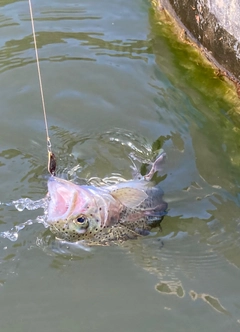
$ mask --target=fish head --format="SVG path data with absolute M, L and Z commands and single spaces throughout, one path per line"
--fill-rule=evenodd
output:
M 89 189 L 84 187 L 54 176 L 51 176 L 48 181 L 48 198 L 49 198 L 47 214 L 47 221 L 51 230 L 58 238 L 70 241 L 77 241 L 86 238 L 86 236 L 92 236 L 101 225 L 101 215 L 97 209 L 96 211 L 96 202 L 94 196 Z
M 76 219 L 81 213 L 85 214 L 87 210 L 93 204 L 92 200 L 93 200 L 92 196 L 88 192 L 83 186 L 79 186 L 71 182 L 57 177 L 51 176 L 48 181 L 48 199 L 49 199 L 47 211 L 47 220 L 49 224 L 58 221 L 66 222 L 72 215 Z
M 65 220 L 61 219 L 51 223 L 50 226 L 50 230 L 54 233 L 56 237 L 69 241 L 76 241 L 81 240 L 85 238 L 93 236 L 98 230 L 99 228 L 99 223 L 97 219 L 92 215 L 87 215 L 81 214 L 77 216 L 70 216 L 66 219 Z

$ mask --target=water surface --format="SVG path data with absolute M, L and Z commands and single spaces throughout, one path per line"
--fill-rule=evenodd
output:
M 78 181 L 83 178 L 118 176 L 131 179 L 131 164 L 129 153 L 150 161 L 158 149 L 163 148 L 168 156 L 160 180 L 170 210 L 162 223 L 162 231 L 156 229 L 151 236 L 127 243 L 123 246 L 99 247 L 89 252 L 55 242 L 52 236 L 36 218 L 42 215 L 42 209 L 18 212 L 13 206 L 1 205 L 0 228 L 1 235 L 19 231 L 16 241 L 0 237 L 1 332 L 34 330 L 39 331 L 140 331 L 235 331 L 239 329 L 240 317 L 239 282 L 240 278 L 239 163 L 239 120 L 235 113 L 240 104 L 233 91 L 213 69 L 199 58 L 197 51 L 187 44 L 180 43 L 172 32 L 172 23 L 167 20 L 161 25 L 147 1 L 79 1 L 33 1 L 37 38 L 45 98 L 52 143 L 58 162 L 58 175 Z M 46 140 L 28 7 L 28 3 L 21 1 L 1 1 L 0 30 L 0 97 L 1 101 L 0 144 L 0 202 L 8 202 L 27 197 L 33 200 L 41 199 L 46 195 L 47 169 Z M 27 220 L 25 227 L 19 228 Z

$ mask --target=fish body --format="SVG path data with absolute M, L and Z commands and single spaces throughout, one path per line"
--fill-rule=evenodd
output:
M 156 167 L 156 161 L 152 166 L 151 170 L 146 176 L 136 180 L 125 181 L 114 185 L 97 187 L 89 185 L 77 185 L 69 181 L 53 176 L 48 179 L 48 193 L 49 201 L 47 217 L 50 229 L 58 238 L 72 242 L 81 240 L 85 240 L 90 244 L 105 244 L 110 241 L 124 240 L 148 233 L 156 222 L 160 223 L 161 220 L 166 213 L 167 203 L 162 200 L 163 193 L 160 187 L 155 187 L 149 182 L 150 172 L 153 174 L 153 168 Z M 157 160 L 162 159 L 162 153 Z

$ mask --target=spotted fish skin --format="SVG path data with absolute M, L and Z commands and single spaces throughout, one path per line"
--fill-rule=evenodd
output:
M 163 155 L 162 153 L 153 164 L 149 173 L 138 180 L 132 180 L 109 186 L 96 187 L 92 186 L 80 186 L 68 181 L 52 176 L 48 182 L 48 195 L 49 199 L 48 212 L 48 222 L 51 230 L 57 238 L 72 242 L 84 240 L 89 244 L 94 244 L 105 245 L 112 241 L 123 241 L 148 234 L 153 227 L 160 223 L 167 210 L 167 203 L 163 201 L 163 191 L 157 186 L 153 186 L 150 181 L 158 160 L 162 160 Z
M 143 203 L 134 208 L 124 207 L 121 203 L 121 211 L 117 216 L 117 217 L 106 223 L 103 223 L 93 215 L 80 214 L 76 216 L 71 216 L 65 220 L 63 219 L 58 220 L 50 224 L 50 229 L 58 238 L 73 242 L 81 240 L 86 240 L 90 244 L 100 244 L 105 245 L 110 241 L 123 241 L 136 238 L 140 236 L 147 235 L 153 227 L 158 226 L 166 213 L 167 207 L 167 203 L 162 200 L 162 190 L 155 188 L 147 191 L 149 195 Z

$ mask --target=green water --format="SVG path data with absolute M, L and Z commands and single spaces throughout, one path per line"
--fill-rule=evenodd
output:
M 52 144 L 58 163 L 58 175 L 77 180 L 81 178 L 121 176 L 127 179 L 131 178 L 129 153 L 133 152 L 141 158 L 150 159 L 161 146 L 168 155 L 160 182 L 170 209 L 162 224 L 162 230 L 140 240 L 127 242 L 124 246 L 98 247 L 89 252 L 63 244 L 55 243 L 50 234 L 41 223 L 34 222 L 43 210 L 18 212 L 13 206 L 2 205 L 0 211 L 0 232 L 5 235 L 29 219 L 29 225 L 20 230 L 16 241 L 0 238 L 0 332 L 25 331 L 117 331 L 167 331 L 237 331 L 240 326 L 240 302 L 239 298 L 240 262 L 239 144 L 240 139 L 238 111 L 239 102 L 233 91 L 215 71 L 198 56 L 198 52 L 189 45 L 180 43 L 173 33 L 172 23 L 167 19 L 162 25 L 147 1 L 105 0 L 98 2 L 91 0 L 78 2 L 57 0 L 51 1 L 33 1 L 34 15 L 44 91 Z M 35 200 L 43 198 L 47 190 L 46 183 L 48 177 L 45 132 L 27 1 L 0 1 L 0 98 L 1 102 L 0 141 L 0 202 L 9 202 L 26 197 Z

